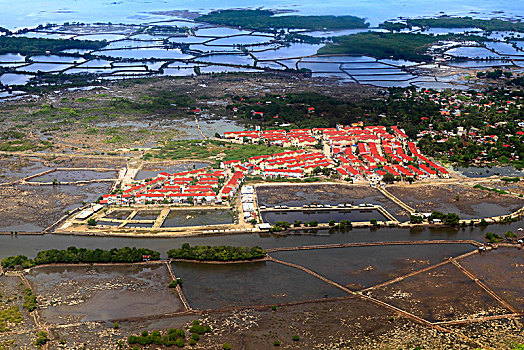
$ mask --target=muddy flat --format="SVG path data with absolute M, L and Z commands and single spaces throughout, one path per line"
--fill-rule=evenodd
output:
M 47 266 L 33 269 L 27 277 L 41 301 L 41 315 L 47 322 L 61 324 L 84 321 L 107 320 L 119 319 L 131 317 L 142 317 L 180 311 L 184 308 L 175 290 L 167 287 L 171 279 L 166 266 L 162 264 L 136 265 L 123 266 L 119 265 L 95 266 Z
M 456 320 L 505 314 L 510 312 L 477 285 L 453 265 L 450 263 L 411 277 L 397 283 L 394 283 L 372 291 L 370 295 L 432 322 Z
M 524 292 L 522 286 L 522 282 L 524 278 L 524 250 L 513 248 L 498 248 L 498 249 L 465 258 L 459 263 L 472 273 L 496 293 L 518 310 L 524 312 Z
M 446 213 L 455 213 L 459 215 L 461 219 L 467 219 L 491 217 L 509 214 L 521 208 L 524 204 L 524 199 L 508 195 L 499 194 L 481 189 L 476 189 L 470 186 L 455 184 L 441 184 L 443 185 L 432 184 L 404 185 L 398 185 L 388 186 L 387 190 L 411 207 L 421 212 L 425 212 L 440 211 Z

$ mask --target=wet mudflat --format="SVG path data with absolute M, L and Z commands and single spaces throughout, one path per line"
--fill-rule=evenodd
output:
M 205 348 L 219 348 L 213 344 L 221 344 L 226 341 L 234 348 L 241 348 L 249 339 L 249 349 L 262 350 L 274 348 L 273 342 L 278 339 L 281 343 L 281 348 L 292 349 L 412 349 L 417 346 L 429 349 L 447 349 L 465 346 L 464 339 L 454 334 L 440 333 L 402 317 L 387 309 L 355 297 L 350 297 L 346 299 L 282 307 L 273 312 L 269 307 L 265 310 L 247 310 L 235 312 L 203 314 L 202 320 L 214 329 L 214 338 L 205 338 L 201 345 Z M 293 335 L 299 335 L 300 341 L 292 341 Z
M 403 221 L 408 220 L 408 214 L 403 209 L 380 193 L 377 189 L 366 186 L 337 184 L 326 184 L 318 185 L 312 184 L 310 185 L 263 186 L 256 187 L 259 205 L 264 206 L 286 205 L 290 207 L 317 204 L 327 205 L 350 204 L 356 206 L 360 204 L 370 204 L 381 205 L 390 213 L 395 216 L 398 220 Z
M 123 220 L 127 218 L 132 212 L 132 210 L 115 210 L 110 213 L 104 216 L 104 218 L 111 219 Z
M 455 257 L 474 250 L 474 246 L 467 244 L 431 244 L 425 245 L 370 246 L 366 247 L 335 248 L 297 251 L 284 251 L 269 253 L 273 258 L 294 263 L 308 268 L 320 274 L 353 290 L 363 289 L 394 278 L 429 266 L 442 261 L 449 257 Z
M 490 217 L 510 214 L 523 206 L 524 200 L 516 197 L 473 188 L 469 186 L 453 184 L 436 185 L 432 185 L 388 186 L 387 190 L 411 207 L 421 212 L 425 212 L 440 211 L 446 213 L 456 213 L 463 219 L 469 219 Z
M 61 324 L 84 321 L 122 319 L 122 318 L 157 315 L 172 312 L 182 311 L 183 307 L 175 291 L 167 287 L 171 279 L 167 267 L 163 264 L 152 265 L 62 266 L 47 266 L 32 269 L 27 277 L 40 301 L 41 309 L 40 314 L 47 322 Z
M 31 179 L 31 181 L 40 182 L 52 182 L 55 180 L 59 182 L 67 182 L 86 181 L 90 180 L 111 179 L 117 179 L 117 172 L 113 171 L 105 171 L 77 170 L 63 171 L 65 170 L 60 170 Z
M 173 268 L 176 276 L 183 279 L 183 291 L 191 306 L 200 309 L 214 309 L 226 307 L 274 304 L 308 300 L 329 297 L 338 297 L 348 295 L 345 292 L 297 269 L 271 262 L 259 262 L 236 264 L 216 264 L 173 262 Z
M 25 177 L 45 171 L 51 169 L 51 168 L 45 165 L 40 161 L 35 158 L 24 158 L 13 156 L 2 156 L 0 159 L 0 183 L 15 181 Z
M 39 232 L 55 222 L 63 216 L 66 212 L 81 206 L 83 202 L 87 203 L 92 202 L 98 198 L 101 193 L 107 193 L 110 189 L 110 183 L 95 183 L 91 184 L 74 186 L 69 185 L 53 186 L 26 186 L 0 187 L 0 199 L 3 203 L 0 207 L 0 231 L 8 232 L 12 231 L 23 232 Z
M 28 312 L 23 308 L 25 288 L 25 285 L 21 284 L 21 278 L 14 276 L 9 276 L 1 275 L 0 280 L 0 348 L 5 349 L 21 348 L 32 349 L 36 336 L 35 325 L 34 320 Z
M 423 318 L 431 322 L 455 320 L 505 314 L 510 312 L 452 264 L 447 264 L 408 278 L 397 283 L 391 284 L 373 291 L 370 295 Z
M 209 225 L 232 224 L 233 222 L 233 217 L 230 210 L 171 210 L 162 225 L 162 227 L 178 227 L 201 226 Z
M 524 311 L 524 294 L 523 290 L 524 270 L 524 250 L 513 248 L 499 248 L 496 250 L 492 250 L 481 254 L 468 257 L 460 261 L 462 266 L 472 273 L 491 289 L 505 300 L 512 306 L 521 312 Z

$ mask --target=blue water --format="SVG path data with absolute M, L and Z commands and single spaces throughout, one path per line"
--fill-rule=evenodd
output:
M 524 2 L 517 0 L 441 0 L 437 1 L 423 0 L 334 0 L 323 2 L 320 7 L 317 0 L 267 0 L 263 2 L 256 0 L 227 0 L 218 2 L 214 0 L 186 1 L 178 0 L 78 0 L 74 1 L 54 0 L 20 0 L 14 5 L 10 0 L 0 0 L 0 7 L 3 11 L 1 26 L 13 29 L 18 28 L 35 26 L 39 24 L 73 22 L 73 21 L 88 22 L 137 23 L 167 20 L 173 17 L 152 13 L 159 11 L 185 10 L 204 13 L 214 9 L 243 8 L 259 8 L 293 10 L 300 14 L 317 15 L 329 14 L 334 15 L 350 14 L 366 18 L 373 26 L 385 20 L 403 16 L 408 17 L 437 15 L 441 12 L 456 15 L 467 15 L 475 12 L 474 16 L 481 17 L 506 16 L 515 17 L 524 15 Z M 500 10 L 504 13 L 494 13 Z

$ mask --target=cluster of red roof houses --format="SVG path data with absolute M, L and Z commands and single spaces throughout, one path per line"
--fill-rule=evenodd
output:
M 290 130 L 250 131 L 229 132 L 224 134 L 224 138 L 239 142 L 265 143 L 273 145 L 304 147 L 321 144 L 329 147 L 329 156 L 323 153 L 298 150 L 250 158 L 244 162 L 237 160 L 223 162 L 222 167 L 256 175 L 260 175 L 268 177 L 302 177 L 311 173 L 317 167 L 333 168 L 344 178 L 351 178 L 355 180 L 368 180 L 372 182 L 379 182 L 388 173 L 396 176 L 420 179 L 426 178 L 449 177 L 448 171 L 443 167 L 436 164 L 421 154 L 415 143 L 410 140 L 403 130 L 396 126 L 391 127 L 390 133 L 385 126 L 338 126 L 334 128 L 294 129 Z
M 281 177 L 301 178 L 315 172 L 315 169 L 331 168 L 344 178 L 379 182 L 387 173 L 402 177 L 425 178 L 448 177 L 446 169 L 434 163 L 422 155 L 414 143 L 410 141 L 405 133 L 396 126 L 391 127 L 391 133 L 383 126 L 351 127 L 340 127 L 334 128 L 322 128 L 285 131 L 281 130 L 258 132 L 246 131 L 225 133 L 224 137 L 238 142 L 266 140 L 271 144 L 278 144 L 285 139 L 292 143 L 296 140 L 298 147 L 305 146 L 301 142 L 324 145 L 325 153 L 315 150 L 296 149 L 268 155 L 255 156 L 245 160 L 222 161 L 220 170 L 207 168 L 176 173 L 161 172 L 154 178 L 125 185 L 121 193 L 104 195 L 99 204 L 124 204 L 135 203 L 139 204 L 160 203 L 201 203 L 218 204 L 230 201 L 240 188 L 246 175 L 260 176 L 272 178 Z M 273 139 L 268 139 L 265 135 L 273 135 Z
M 161 202 L 170 203 L 183 203 L 187 202 L 206 203 L 215 204 L 232 198 L 241 185 L 245 174 L 241 171 L 229 173 L 222 170 L 206 169 L 208 168 L 169 174 L 165 172 L 160 173 L 155 178 L 133 183 L 123 187 L 123 191 L 120 193 L 104 195 L 99 204 L 126 204 L 130 203 L 145 204 Z

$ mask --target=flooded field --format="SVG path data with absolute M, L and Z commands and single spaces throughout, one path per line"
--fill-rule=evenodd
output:
M 173 264 L 175 275 L 183 279 L 183 291 L 191 306 L 195 308 L 205 309 L 238 306 L 273 304 L 348 295 L 339 289 L 321 281 L 297 269 L 270 262 L 263 262 L 221 265 L 211 264 L 185 263 L 177 262 Z
M 290 207 L 316 204 L 327 205 L 350 204 L 356 206 L 363 204 L 373 204 L 382 206 L 400 221 L 404 221 L 408 220 L 408 215 L 406 211 L 393 202 L 382 195 L 376 188 L 372 188 L 367 186 L 334 184 L 318 185 L 311 185 L 268 186 L 257 186 L 256 189 L 259 206 L 265 206 L 272 207 L 276 205 L 285 205 Z
M 183 306 L 175 291 L 167 287 L 171 279 L 166 266 L 162 264 L 156 265 L 139 265 L 119 266 L 115 265 L 99 266 L 69 266 L 65 267 L 55 266 L 34 268 L 27 276 L 42 305 L 41 315 L 47 322 L 58 324 L 99 320 L 109 320 L 143 316 L 157 315 L 172 312 L 182 311 Z
M 508 248 L 499 248 L 496 250 L 487 252 L 486 254 L 476 255 L 463 259 L 460 263 L 496 293 L 506 300 L 512 306 L 521 312 L 524 310 L 524 293 L 522 293 L 522 283 L 524 275 L 524 253 L 522 249 Z
M 160 213 L 160 211 L 158 210 L 140 210 L 133 216 L 132 220 L 156 220 L 156 219 Z
M 371 291 L 372 296 L 412 313 L 429 321 L 434 322 L 505 314 L 510 312 L 505 308 L 452 264 L 447 264 L 434 269 L 408 278 L 402 281 Z
M 352 222 L 368 222 L 372 220 L 383 221 L 389 221 L 380 211 L 372 209 L 361 210 L 356 209 L 354 210 L 313 210 L 303 211 L 299 210 L 287 211 L 262 211 L 262 220 L 273 225 L 278 221 L 285 221 L 292 223 L 296 220 L 303 222 L 309 222 L 315 220 L 320 223 L 327 223 L 332 220 L 338 223 L 343 220 L 348 220 Z
M 474 246 L 466 244 L 447 244 L 443 245 L 378 246 L 362 247 L 336 248 L 301 251 L 286 251 L 276 252 L 269 254 L 277 259 L 294 263 L 308 268 L 332 280 L 344 285 L 353 290 L 360 290 L 428 266 L 445 260 L 450 257 L 455 257 L 474 250 Z
M 232 224 L 233 222 L 233 216 L 231 210 L 171 210 L 162 225 L 162 227 L 176 227 L 199 226 L 209 225 Z
M 115 210 L 110 213 L 104 216 L 104 218 L 113 219 L 123 220 L 127 218 L 132 212 L 132 210 Z
M 423 185 L 405 186 L 388 186 L 387 190 L 411 207 L 421 212 L 425 212 L 440 211 L 446 213 L 455 213 L 459 215 L 461 219 L 469 219 L 491 217 L 509 214 L 521 208 L 524 203 L 524 199 L 519 198 L 507 195 L 497 194 L 492 192 L 463 185 L 452 185 L 435 185 L 427 186 Z
M 31 179 L 31 181 L 40 182 L 52 182 L 55 180 L 59 182 L 67 182 L 86 181 L 90 180 L 111 179 L 116 179 L 118 175 L 116 171 L 105 171 L 75 170 L 68 171 L 60 170 Z
M 52 168 L 43 164 L 45 163 L 33 158 L 29 158 L 11 157 L 6 156 L 0 158 L 0 182 L 6 182 L 15 181 L 25 177 L 49 170 Z

